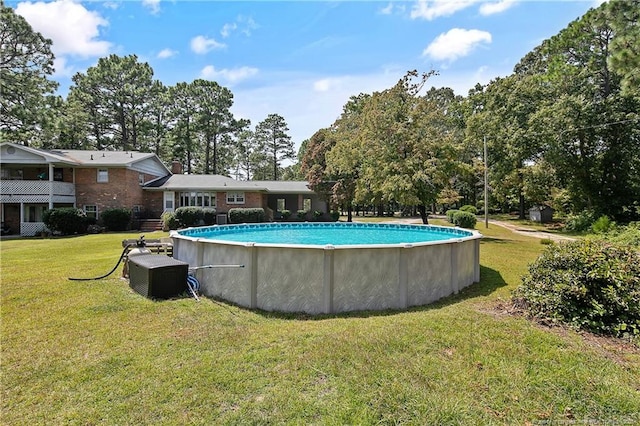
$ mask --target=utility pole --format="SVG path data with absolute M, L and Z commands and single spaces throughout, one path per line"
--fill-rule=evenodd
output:
M 484 206 L 485 224 L 485 228 L 489 228 L 488 221 L 488 172 L 487 153 L 487 149 L 486 134 L 484 137 Z

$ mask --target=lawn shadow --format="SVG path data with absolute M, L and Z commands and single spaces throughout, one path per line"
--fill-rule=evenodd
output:
M 507 285 L 499 271 L 480 265 L 480 281 L 462 289 L 459 293 L 448 296 L 427 305 L 413 306 L 406 309 L 391 309 L 376 311 L 368 310 L 329 314 L 319 314 L 315 315 L 304 313 L 291 313 L 254 309 L 242 308 L 260 315 L 266 318 L 290 320 L 323 320 L 331 318 L 362 318 L 384 316 L 391 316 L 407 312 L 420 312 L 438 309 L 457 304 L 464 301 L 475 298 L 490 295 L 498 289 Z M 217 300 L 218 303 L 230 303 L 221 300 Z

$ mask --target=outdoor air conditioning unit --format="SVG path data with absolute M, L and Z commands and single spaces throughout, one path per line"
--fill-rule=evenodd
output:
M 171 257 L 154 254 L 137 255 L 129 259 L 129 284 L 132 289 L 138 293 L 146 297 L 156 299 L 166 299 L 177 296 L 187 291 L 188 263 L 177 260 Z

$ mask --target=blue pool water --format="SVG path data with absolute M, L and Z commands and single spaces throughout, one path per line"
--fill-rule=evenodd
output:
M 372 224 L 335 222 L 337 223 L 280 223 L 229 225 L 194 228 L 179 231 L 179 234 L 189 237 L 236 242 L 250 242 L 266 244 L 318 245 L 381 245 L 438 241 L 462 238 L 472 236 L 472 232 L 454 228 L 422 225 Z

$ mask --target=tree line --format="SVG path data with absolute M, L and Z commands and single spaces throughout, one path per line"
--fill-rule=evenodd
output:
M 523 219 L 529 206 L 544 203 L 566 213 L 588 211 L 624 222 L 640 218 L 640 26 L 640 0 L 613 0 L 587 12 L 555 36 L 541 43 L 518 62 L 512 74 L 475 87 L 465 96 L 456 95 L 451 88 L 426 88 L 435 71 L 424 73 L 410 71 L 388 90 L 351 96 L 337 120 L 302 143 L 295 164 L 283 170 L 282 160 L 296 158 L 285 118 L 271 113 L 252 130 L 248 120 L 236 119 L 230 111 L 234 99 L 231 91 L 215 82 L 201 79 L 168 87 L 153 78 L 153 69 L 134 55 L 105 57 L 85 72 L 76 74 L 66 99 L 55 95 L 56 83 L 47 78 L 54 72 L 51 42 L 32 30 L 26 21 L 2 4 L 0 27 L 0 127 L 2 139 L 46 148 L 136 150 L 155 153 L 167 163 L 178 158 L 188 173 L 224 174 L 241 179 L 307 179 L 314 190 L 325 194 L 333 206 L 349 211 L 357 205 L 414 207 L 426 223 L 428 212 L 467 203 L 484 209 L 484 171 L 487 164 L 490 190 L 489 207 L 503 211 L 516 211 Z
M 58 84 L 48 79 L 53 72 L 53 55 L 50 41 L 34 31 L 24 19 L 2 3 L 0 30 L 0 89 L 2 94 L 0 128 L 4 140 L 45 148 L 112 150 L 153 152 L 168 164 L 173 160 L 181 161 L 186 172 L 230 175 L 242 179 L 281 179 L 285 171 L 282 167 L 283 161 L 295 159 L 294 145 L 284 118 L 277 114 L 270 114 L 252 129 L 249 120 L 235 118 L 230 110 L 233 104 L 233 92 L 215 82 L 201 79 L 167 86 L 153 77 L 154 73 L 151 65 L 139 61 L 136 55 L 121 56 L 113 55 L 99 59 L 97 65 L 74 75 L 66 99 L 54 94 Z
M 325 194 L 334 205 L 350 212 L 355 205 L 383 206 L 391 202 L 416 207 L 426 224 L 428 211 L 467 203 L 484 209 L 484 146 L 486 142 L 490 198 L 487 205 L 501 211 L 514 211 L 523 219 L 529 206 L 545 203 L 564 213 L 589 212 L 597 217 L 601 214 L 622 222 L 640 219 L 640 26 L 640 1 L 612 1 L 590 11 L 522 58 L 510 76 L 495 79 L 486 85 L 477 85 L 463 98 L 447 88 L 425 90 L 426 84 L 433 73 L 409 72 L 393 87 L 383 91 L 351 97 L 339 118 L 328 128 L 319 130 L 304 146 L 300 168 L 314 189 Z

